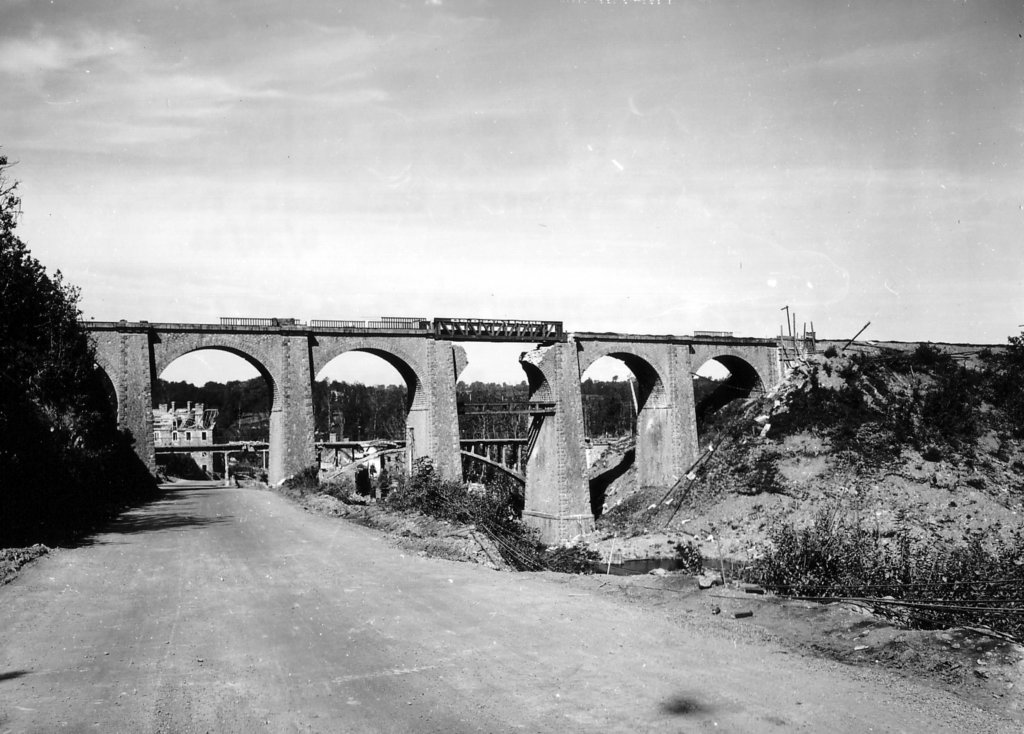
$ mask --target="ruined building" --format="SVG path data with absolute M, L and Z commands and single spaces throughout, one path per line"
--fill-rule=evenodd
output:
M 185 408 L 177 408 L 174 403 L 160 405 L 153 410 L 154 446 L 204 447 L 214 443 L 214 427 L 218 414 L 218 409 L 206 409 L 203 403 L 193 403 L 189 401 Z M 213 471 L 212 455 L 211 451 L 197 450 L 189 453 L 199 468 L 206 472 Z

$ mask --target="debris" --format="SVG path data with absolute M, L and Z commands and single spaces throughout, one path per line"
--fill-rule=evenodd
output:
M 712 615 L 716 615 L 720 614 L 721 610 L 719 606 L 714 604 L 710 606 L 710 610 Z
M 756 584 L 746 583 L 740 585 L 744 592 L 750 594 L 757 594 L 761 595 L 766 593 L 764 588 Z
M 723 582 L 721 574 L 714 571 L 706 571 L 698 577 L 698 587 L 701 589 L 709 589 L 717 585 L 721 585 Z
M 655 568 L 648 571 L 649 575 L 656 576 L 665 576 L 669 573 L 666 569 L 662 568 Z

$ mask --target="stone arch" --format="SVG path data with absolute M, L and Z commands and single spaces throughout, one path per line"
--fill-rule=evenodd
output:
M 529 400 L 539 402 L 554 402 L 554 394 L 548 377 L 540 366 L 527 361 L 520 360 L 520 365 L 526 374 L 529 392 Z
M 278 380 L 267 366 L 270 361 L 266 355 L 256 356 L 249 352 L 257 350 L 246 350 L 233 345 L 215 342 L 211 343 L 204 342 L 199 344 L 188 344 L 176 345 L 172 348 L 161 350 L 154 356 L 153 377 L 157 378 L 176 360 L 198 351 L 211 350 L 227 352 L 242 359 L 255 368 L 262 378 L 267 382 L 270 398 L 270 411 L 280 410 L 280 400 Z
M 98 360 L 95 365 L 94 374 L 94 379 L 97 389 L 102 390 L 107 400 L 110 407 L 110 413 L 115 422 L 118 420 L 121 397 L 115 383 L 111 377 L 109 371 L 101 365 Z
M 602 358 L 609 357 L 622 361 L 636 379 L 636 391 L 635 446 L 625 451 L 616 464 L 594 473 L 588 469 L 588 486 L 591 511 L 595 518 L 600 518 L 604 511 L 607 491 L 612 483 L 632 467 L 637 466 L 638 483 L 642 486 L 666 483 L 656 469 L 661 463 L 660 456 L 665 451 L 664 447 L 670 439 L 665 433 L 670 433 L 663 419 L 671 405 L 670 397 L 663 378 L 651 357 L 622 345 L 610 345 L 605 348 L 596 350 L 579 361 L 579 378 L 581 382 L 587 370 Z
M 351 352 L 359 352 L 371 354 L 382 359 L 398 371 L 407 386 L 406 405 L 407 412 L 428 409 L 423 371 L 417 360 L 402 349 L 390 346 L 385 348 L 371 343 L 363 343 L 356 341 L 316 355 L 313 367 L 313 380 L 332 361 L 341 355 Z
M 622 361 L 637 379 L 637 393 L 638 412 L 647 407 L 657 408 L 664 407 L 668 404 L 668 395 L 663 378 L 651 359 L 636 352 L 612 348 L 587 355 L 585 360 L 581 359 L 579 366 L 580 379 L 593 364 L 604 357 L 611 357 Z
M 109 396 L 113 398 L 112 412 L 116 420 L 120 423 L 121 409 L 122 402 L 124 398 L 118 382 L 114 378 L 115 372 L 113 366 L 106 361 L 98 351 L 94 356 L 95 368 L 97 377 L 102 383 L 104 388 Z
M 749 397 L 752 393 L 764 391 L 765 383 L 757 368 L 740 355 L 725 353 L 727 354 L 711 354 L 699 364 L 694 366 L 697 370 L 709 361 L 717 361 L 729 371 L 730 375 L 716 390 L 695 405 L 698 421 L 732 401 Z

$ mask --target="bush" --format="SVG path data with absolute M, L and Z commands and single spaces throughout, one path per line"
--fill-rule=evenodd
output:
M 676 559 L 680 561 L 682 570 L 686 571 L 693 574 L 702 574 L 704 567 L 704 559 L 700 552 L 699 548 L 690 541 L 685 544 L 680 543 L 676 547 Z
M 316 465 L 311 465 L 285 480 L 284 485 L 286 488 L 300 493 L 317 492 L 320 490 L 319 477 L 319 467 Z
M 365 504 L 366 500 L 362 498 L 356 499 L 356 490 L 354 480 L 348 476 L 343 476 L 334 481 L 320 485 L 320 491 L 341 501 L 347 504 Z
M 969 532 L 958 545 L 934 538 L 914 540 L 905 532 L 888 539 L 856 517 L 850 520 L 837 506 L 819 509 L 809 527 L 797 528 L 790 524 L 778 524 L 770 530 L 770 550 L 746 569 L 743 577 L 785 595 L 823 600 L 854 598 L 865 600 L 880 612 L 912 627 L 930 628 L 958 625 L 983 625 L 1024 640 L 1024 620 L 1019 613 L 1018 589 L 1024 582 L 1024 530 L 1018 529 L 1006 540 L 993 533 Z
M 577 544 L 554 549 L 547 550 L 544 565 L 549 570 L 564 573 L 586 574 L 593 573 L 595 566 L 602 560 L 599 552 L 581 544 Z

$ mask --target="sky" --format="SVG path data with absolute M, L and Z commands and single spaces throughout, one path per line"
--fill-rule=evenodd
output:
M 19 232 L 39 261 L 79 286 L 85 319 L 215 323 L 220 316 L 279 316 L 312 319 L 372 319 L 383 315 L 558 319 L 570 330 L 675 335 L 715 329 L 753 336 L 777 336 L 786 305 L 823 338 L 848 338 L 870 321 L 863 338 L 1003 343 L 1024 319 L 1024 3 L 951 0 L 920 2 L 712 1 L 408 0 L 269 2 L 214 0 L 0 0 L 0 152 L 12 159 L 24 205 Z M 471 379 L 522 375 L 514 364 L 511 372 L 470 372 Z

